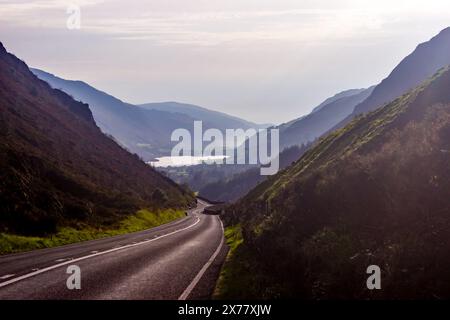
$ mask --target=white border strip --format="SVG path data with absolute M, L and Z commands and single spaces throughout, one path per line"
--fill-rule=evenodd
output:
M 221 241 L 217 249 L 216 250 L 207 262 L 202 268 L 193 280 L 185 290 L 179 297 L 178 300 L 186 300 L 201 279 L 204 274 L 217 257 L 221 250 L 224 242 L 224 229 L 222 221 L 218 218 L 220 222 L 222 231 L 222 236 Z
M 177 230 L 167 234 L 159 236 L 159 237 L 133 244 L 126 245 L 108 250 L 85 256 L 77 258 L 41 269 L 37 271 L 33 272 L 11 279 L 11 280 L 0 283 L 0 288 L 7 286 L 25 279 L 33 277 L 39 274 L 47 272 L 66 265 L 72 264 L 76 262 L 117 251 L 134 247 L 149 243 L 160 239 L 183 231 L 192 228 L 200 222 L 200 218 L 197 216 L 197 221 L 191 225 L 182 229 Z

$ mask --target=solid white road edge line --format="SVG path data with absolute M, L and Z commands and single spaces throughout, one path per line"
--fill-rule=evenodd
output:
M 160 239 L 180 232 L 191 228 L 198 224 L 201 218 L 197 217 L 197 221 L 193 224 L 185 228 L 169 233 L 147 241 L 140 242 L 135 244 L 131 244 L 116 248 L 77 258 L 64 262 L 48 267 L 41 269 L 37 271 L 26 274 L 7 281 L 0 283 L 0 288 L 10 285 L 14 283 L 25 279 L 30 278 L 39 274 L 47 272 L 57 268 L 94 257 L 125 249 L 138 246 L 155 241 Z
M 204 274 L 216 258 L 220 252 L 222 248 L 224 241 L 224 229 L 222 221 L 218 218 L 220 222 L 222 231 L 222 236 L 221 241 L 217 249 L 216 250 L 207 262 L 202 268 L 193 280 L 185 290 L 179 297 L 178 300 L 186 300 L 198 283 Z

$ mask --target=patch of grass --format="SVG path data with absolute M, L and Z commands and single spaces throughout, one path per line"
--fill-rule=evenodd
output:
M 226 260 L 223 266 L 218 280 L 216 286 L 213 296 L 213 298 L 217 299 L 221 299 L 230 295 L 230 291 L 234 291 L 234 283 L 231 279 L 236 279 L 236 267 L 233 259 L 237 249 L 243 242 L 242 232 L 240 223 L 226 228 L 224 233 L 227 245 L 228 245 L 229 249 Z
M 147 229 L 161 225 L 177 219 L 181 218 L 185 216 L 185 212 L 181 210 L 176 210 L 170 209 L 154 213 L 144 209 L 139 211 L 134 215 L 130 216 L 126 219 L 122 221 L 119 230 L 118 230 L 121 234 L 139 231 Z
M 225 262 L 223 266 L 213 294 L 213 299 L 219 300 L 246 299 L 244 300 L 264 299 L 265 295 L 264 290 L 266 290 L 267 280 L 260 274 L 259 270 L 260 266 L 253 264 L 255 258 L 249 251 L 243 238 L 241 224 L 236 224 L 225 229 L 225 237 L 229 247 L 229 251 Z
M 106 228 L 87 226 L 77 229 L 70 227 L 65 227 L 59 228 L 57 233 L 51 236 L 45 237 L 34 237 L 22 236 L 10 234 L 0 233 L 0 254 L 8 254 L 58 246 L 78 242 L 96 239 L 118 235 L 140 231 L 158 226 L 181 218 L 185 216 L 184 211 L 170 209 L 153 212 L 144 209 L 139 211 L 135 214 L 127 217 L 112 227 Z
M 232 255 L 239 246 L 239 245 L 243 243 L 243 240 L 241 227 L 240 223 L 236 225 L 232 226 L 226 228 L 224 234 L 228 245 L 230 249 L 229 254 L 230 255 Z

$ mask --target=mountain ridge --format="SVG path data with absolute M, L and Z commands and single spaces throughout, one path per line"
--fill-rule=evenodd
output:
M 340 99 L 359 94 L 368 89 L 366 88 L 361 88 L 359 89 L 351 89 L 342 91 L 329 98 L 328 98 L 312 110 L 312 113 L 319 111 L 322 107 L 327 105 Z
M 271 125 L 269 124 L 257 124 L 238 117 L 236 116 L 230 115 L 220 111 L 212 110 L 207 108 L 192 104 L 173 101 L 167 101 L 165 102 L 156 102 L 141 104 L 136 105 L 138 106 L 147 109 L 157 110 L 161 111 L 176 112 L 183 113 L 195 118 L 194 115 L 197 114 L 199 119 L 205 119 L 205 117 L 200 114 L 206 114 L 215 115 L 224 118 L 229 119 L 229 121 L 234 123 L 228 126 L 231 128 L 237 128 L 242 123 L 242 129 L 255 128 L 263 128 Z
M 228 280 L 222 284 L 222 297 L 261 298 L 354 299 L 418 298 L 449 297 L 450 293 L 447 283 L 450 274 L 446 268 L 448 260 L 447 250 L 450 240 L 446 226 L 450 225 L 450 201 L 447 195 L 450 185 L 450 160 L 446 150 L 450 150 L 450 69 L 446 67 L 419 86 L 381 108 L 356 118 L 346 126 L 325 136 L 291 166 L 257 186 L 235 205 L 228 208 L 225 218 L 228 225 L 240 226 L 242 244 L 226 267 Z M 383 290 L 369 291 L 362 285 L 367 277 L 366 268 L 374 263 L 390 273 L 383 273 Z M 446 261 L 437 265 L 433 261 Z
M 354 112 L 330 130 L 330 132 L 346 125 L 355 117 L 361 114 L 371 111 L 384 105 L 400 95 L 417 86 L 428 78 L 432 76 L 437 70 L 450 64 L 450 26 L 440 31 L 436 36 L 425 42 L 421 43 L 392 70 L 389 75 L 378 84 L 368 98 L 355 107 Z
M 109 94 L 99 90 L 82 81 L 65 80 L 49 73 L 38 69 L 30 69 L 43 80 L 49 83 L 52 87 L 62 89 L 79 100 L 89 103 L 95 119 L 102 131 L 113 137 L 131 152 L 139 155 L 146 161 L 151 161 L 158 157 L 169 156 L 175 143 L 171 141 L 171 135 L 174 130 L 181 128 L 186 129 L 192 134 L 194 121 L 203 119 L 186 111 L 182 112 L 181 108 L 176 112 L 163 111 L 164 105 L 158 104 L 140 106 L 127 103 Z M 237 120 L 232 116 L 222 114 L 202 108 L 200 114 L 207 118 L 203 123 L 204 129 L 217 128 L 223 131 L 227 129 L 246 128 L 252 124 L 244 120 Z M 191 105 L 181 104 L 185 108 Z
M 0 231 L 29 235 L 54 233 L 57 227 L 71 225 L 77 226 L 84 223 L 95 226 L 109 224 L 135 212 L 142 208 L 158 209 L 187 207 L 194 199 L 190 191 L 182 188 L 147 165 L 136 156 L 129 153 L 101 132 L 95 122 L 88 105 L 74 100 L 64 92 L 50 87 L 46 82 L 39 79 L 31 72 L 26 64 L 5 50 L 0 50 L 0 168 L 0 202 L 3 209 L 0 218 Z
M 301 145 L 311 143 L 328 131 L 354 111 L 354 107 L 360 102 L 367 98 L 371 94 L 374 87 L 364 89 L 350 89 L 337 94 L 327 99 L 318 106 L 314 108 L 312 112 L 300 118 L 291 121 L 278 127 L 280 131 L 280 143 L 281 149 L 296 145 Z

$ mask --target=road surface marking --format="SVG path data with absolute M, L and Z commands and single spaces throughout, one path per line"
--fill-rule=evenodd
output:
M 180 296 L 177 300 L 186 300 L 198 283 L 204 274 L 217 257 L 221 250 L 224 242 L 224 230 L 222 221 L 221 221 L 219 217 L 220 225 L 221 223 L 222 235 L 221 242 L 216 250 L 207 262 L 202 268 L 193 280 L 185 290 Z
M 6 274 L 8 275 L 1 276 L 0 279 L 5 279 L 13 277 L 15 274 Z
M 96 253 L 62 262 L 58 264 L 48 267 L 44 268 L 40 270 L 29 273 L 10 280 L 0 283 L 0 288 L 4 287 L 22 280 L 33 277 L 39 274 L 47 272 L 63 266 L 94 257 L 121 250 L 138 246 L 144 244 L 152 242 L 157 240 L 180 232 L 191 228 L 198 224 L 201 220 L 198 217 L 196 222 L 184 228 L 177 231 L 172 232 L 150 240 L 139 243 L 133 244 L 125 245 L 121 247 L 108 250 Z
M 93 251 L 89 252 L 93 254 L 100 252 L 95 250 Z
M 62 262 L 67 260 L 67 258 L 63 258 L 55 260 L 55 262 Z

